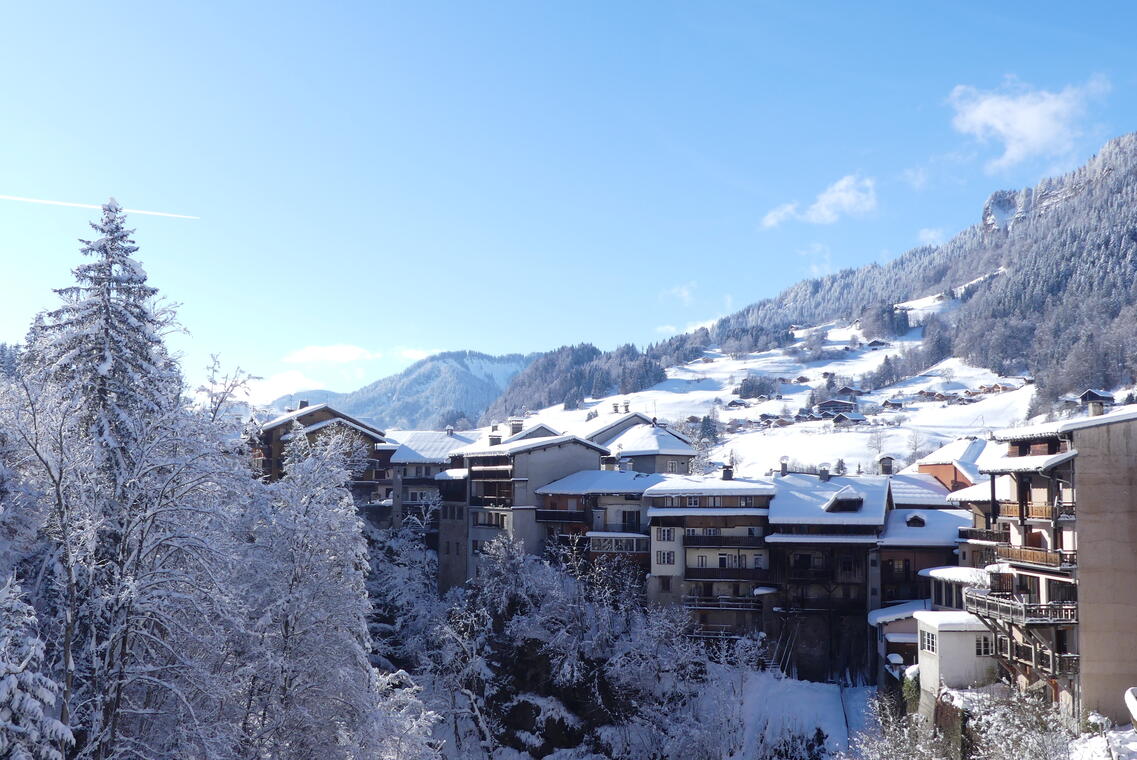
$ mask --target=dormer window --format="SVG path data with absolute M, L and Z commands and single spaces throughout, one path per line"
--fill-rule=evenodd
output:
M 906 517 L 906 526 L 913 528 L 920 528 L 925 527 L 926 521 L 922 515 L 916 514 Z

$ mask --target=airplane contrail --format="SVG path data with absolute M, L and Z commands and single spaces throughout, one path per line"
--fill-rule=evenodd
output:
M 101 205 L 29 198 L 9 195 L 0 195 L 0 200 L 6 200 L 39 204 L 92 209 L 102 209 Z M 199 217 L 163 212 L 129 209 L 122 210 L 127 213 L 156 216 L 194 220 L 201 219 Z

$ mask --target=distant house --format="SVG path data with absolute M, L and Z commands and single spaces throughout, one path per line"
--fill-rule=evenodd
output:
M 809 382 L 809 378 L 803 375 L 800 375 L 793 381 L 798 384 L 805 384 Z
M 903 403 L 898 400 L 890 399 L 884 401 L 881 405 L 883 409 L 898 410 L 903 410 Z
M 750 405 L 740 400 L 737 399 L 730 401 L 727 405 L 728 408 L 746 408 Z
M 1098 389 L 1088 389 L 1078 396 L 1079 403 L 1083 405 L 1087 405 L 1092 402 L 1099 402 L 1105 404 L 1112 404 L 1116 401 L 1112 393 Z
M 879 339 L 874 339 L 865 344 L 865 345 L 872 350 L 874 350 L 885 347 L 889 347 L 891 345 L 889 342 Z
M 853 397 L 853 398 L 865 395 L 867 393 L 865 390 L 845 385 L 835 391 L 835 395 L 842 396 Z
M 840 399 L 829 399 L 818 404 L 814 407 L 814 411 L 820 414 L 831 416 L 841 412 L 855 412 L 857 408 L 856 402 Z
M 856 412 L 840 412 L 833 416 L 833 422 L 838 425 L 855 425 L 864 423 L 867 420 L 865 416 Z

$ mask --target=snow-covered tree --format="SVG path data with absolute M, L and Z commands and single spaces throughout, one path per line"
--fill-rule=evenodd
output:
M 0 757 L 16 760 L 61 760 L 73 741 L 70 729 L 58 719 L 58 696 L 61 686 L 43 672 L 44 644 L 38 633 L 35 612 L 22 598 L 22 592 L 14 577 L 9 576 L 0 588 Z
M 1034 760 L 1067 760 L 1070 755 L 1070 741 L 1075 737 L 1058 707 L 1042 696 L 1028 695 L 1018 691 L 1012 691 L 1006 698 L 993 700 L 984 704 L 977 712 L 972 724 L 977 736 L 975 756 L 978 760 L 1018 760 L 1025 757 Z

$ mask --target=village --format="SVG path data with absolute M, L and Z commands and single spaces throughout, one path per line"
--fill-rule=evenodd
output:
M 1073 720 L 1095 713 L 1121 725 L 1131 720 L 1123 695 L 1137 679 L 1137 666 L 1117 655 L 1136 646 L 1130 542 L 1137 536 L 1137 484 L 1128 463 L 1137 453 L 1137 406 L 1117 406 L 1107 391 L 1088 390 L 1064 401 L 1072 416 L 1055 422 L 958 437 L 907 464 L 888 452 L 866 452 L 874 464 L 851 471 L 842 461 L 800 469 L 786 456 L 764 474 L 740 476 L 732 460 L 700 464 L 699 442 L 676 426 L 630 408 L 628 401 L 603 402 L 572 427 L 555 427 L 537 415 L 520 415 L 475 431 L 397 431 L 391 434 L 324 404 L 304 404 L 263 424 L 253 449 L 255 470 L 270 480 L 281 476 L 281 452 L 290 436 L 340 424 L 356 431 L 369 444 L 370 466 L 351 484 L 361 513 L 373 524 L 391 527 L 411 515 L 428 521 L 427 544 L 438 554 L 438 584 L 441 592 L 476 578 L 486 544 L 504 536 L 538 557 L 554 546 L 571 548 L 595 562 L 619 559 L 639 568 L 646 601 L 683 607 L 690 615 L 689 637 L 710 642 L 762 635 L 764 668 L 812 681 L 920 689 L 910 706 L 934 720 L 944 693 L 978 691 L 1000 681 L 1045 694 Z M 864 391 L 846 384 L 795 415 L 727 423 L 737 429 L 826 421 L 838 426 L 873 425 L 872 415 L 906 406 L 899 394 L 866 408 Z M 913 400 L 960 404 L 1021 389 L 1022 383 L 992 382 L 954 393 L 914 391 Z M 742 411 L 752 402 L 738 398 L 723 406 Z M 804 378 L 778 378 L 778 383 L 805 383 Z

